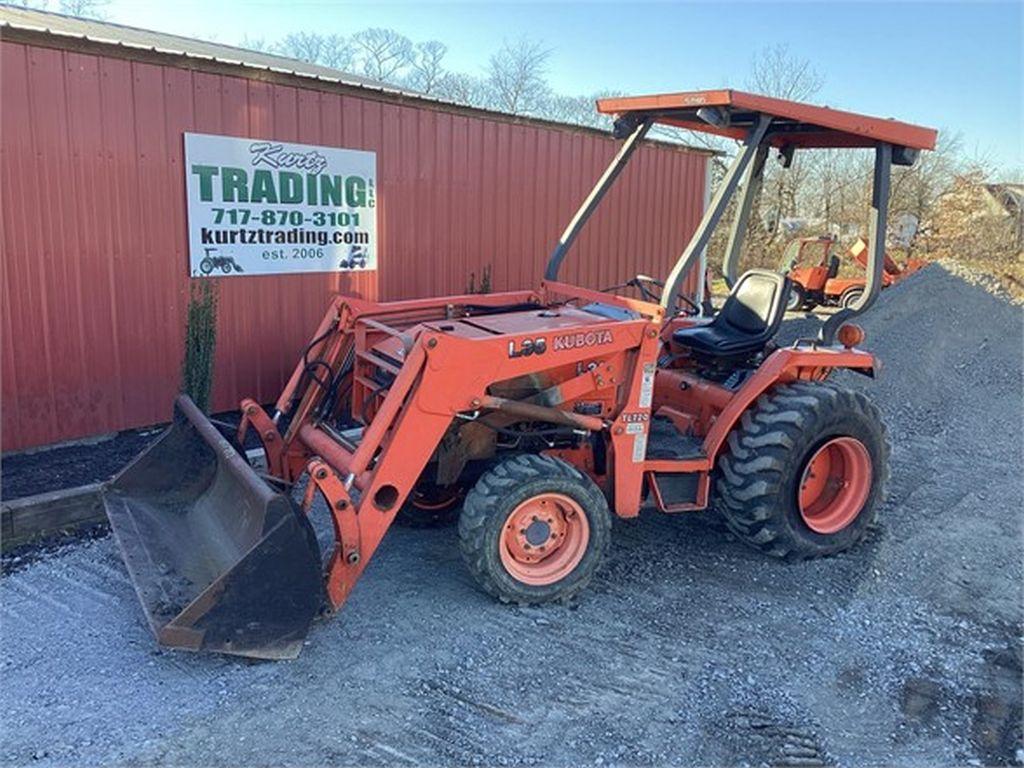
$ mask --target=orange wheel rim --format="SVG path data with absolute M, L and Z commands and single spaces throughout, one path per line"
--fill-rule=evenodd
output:
M 862 511 L 870 493 L 872 478 L 872 463 L 869 453 L 863 443 L 853 437 L 838 437 L 828 441 L 817 450 L 806 464 L 801 479 L 798 499 L 800 513 L 805 524 L 813 531 L 820 534 L 831 534 L 840 531 L 852 523 Z
M 502 564 L 511 576 L 522 583 L 534 586 L 542 586 L 555 583 L 564 578 L 576 568 L 585 554 L 589 540 L 589 522 L 580 504 L 564 494 L 545 493 L 530 498 L 518 505 L 507 517 L 501 533 L 499 548 Z

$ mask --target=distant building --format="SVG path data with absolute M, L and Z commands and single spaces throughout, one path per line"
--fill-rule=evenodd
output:
M 994 183 L 982 185 L 990 211 L 994 215 L 1011 219 L 1013 223 L 1014 246 L 1018 251 L 1024 249 L 1024 184 L 1008 183 Z

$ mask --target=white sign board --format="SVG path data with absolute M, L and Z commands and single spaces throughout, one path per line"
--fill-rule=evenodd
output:
M 191 276 L 216 277 L 308 272 L 360 271 L 377 269 L 376 186 L 376 153 L 263 140 L 185 133 L 185 164 Z

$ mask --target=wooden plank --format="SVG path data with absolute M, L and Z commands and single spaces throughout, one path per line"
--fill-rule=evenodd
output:
M 69 489 L 60 490 L 4 502 L 1 507 L 3 538 L 0 545 L 4 551 L 48 534 L 106 521 L 105 515 L 99 495 L 101 485 L 97 483 Z

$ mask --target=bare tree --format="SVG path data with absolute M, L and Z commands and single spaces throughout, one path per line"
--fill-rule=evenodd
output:
M 926 241 L 931 222 L 945 195 L 956 189 L 963 177 L 991 178 L 992 168 L 976 161 L 964 160 L 963 141 L 961 133 L 941 130 L 935 151 L 921 153 L 916 163 L 909 167 L 897 167 L 893 169 L 890 208 L 891 214 L 909 214 L 915 217 L 921 224 Z
M 352 38 L 357 60 L 366 76 L 377 80 L 394 82 L 399 74 L 413 62 L 414 54 L 412 42 L 406 37 L 391 29 L 379 28 L 370 28 L 355 34 Z
M 500 49 L 491 56 L 487 68 L 487 82 L 491 89 L 495 107 L 514 114 L 535 114 L 539 112 L 550 90 L 546 78 L 546 70 L 551 51 L 540 43 L 523 38 L 513 43 L 505 41 Z
M 824 83 L 824 78 L 813 68 L 808 60 L 799 58 L 790 53 L 788 44 L 762 48 L 753 59 L 747 84 L 752 91 L 765 95 L 797 101 L 805 101 L 817 95 Z
M 448 72 L 440 79 L 434 92 L 439 98 L 466 105 L 482 107 L 487 107 L 489 95 L 487 83 L 480 78 L 462 73 Z
M 747 85 L 754 92 L 774 97 L 797 101 L 809 101 L 819 92 L 824 83 L 823 77 L 813 68 L 808 60 L 795 57 L 785 44 L 763 48 L 753 59 Z M 799 154 L 789 169 L 782 169 L 777 166 L 768 166 L 759 202 L 768 236 L 765 248 L 775 245 L 778 238 L 786 233 L 781 224 L 783 220 L 798 217 L 798 193 L 813 171 L 814 159 Z
M 269 43 L 266 39 L 261 37 L 257 38 L 244 35 L 238 43 L 238 47 L 246 50 L 269 53 L 274 52 L 277 47 L 273 44 Z
M 427 94 L 432 94 L 436 92 L 445 77 L 445 70 L 442 63 L 447 51 L 447 46 L 438 41 L 433 40 L 415 44 L 411 63 L 412 73 L 410 79 L 410 85 L 421 92 Z
M 600 93 L 591 95 L 568 96 L 557 94 L 551 94 L 544 100 L 542 116 L 548 119 L 585 126 L 606 129 L 610 127 L 610 118 L 597 112 L 595 105 L 598 99 L 613 95 L 609 93 Z
M 101 20 L 105 18 L 104 8 L 109 4 L 109 0 L 60 0 L 59 7 L 60 13 L 81 18 L 88 18 Z
M 325 35 L 313 32 L 298 32 L 288 34 L 272 47 L 272 51 L 287 56 L 312 63 L 321 64 L 328 67 L 345 70 L 352 66 L 354 55 L 354 48 L 343 36 L 335 34 Z
M 1020 184 L 1024 183 L 1024 166 L 1018 166 L 1014 167 L 1005 168 L 999 171 L 999 177 L 997 180 L 1002 183 L 1009 183 Z

